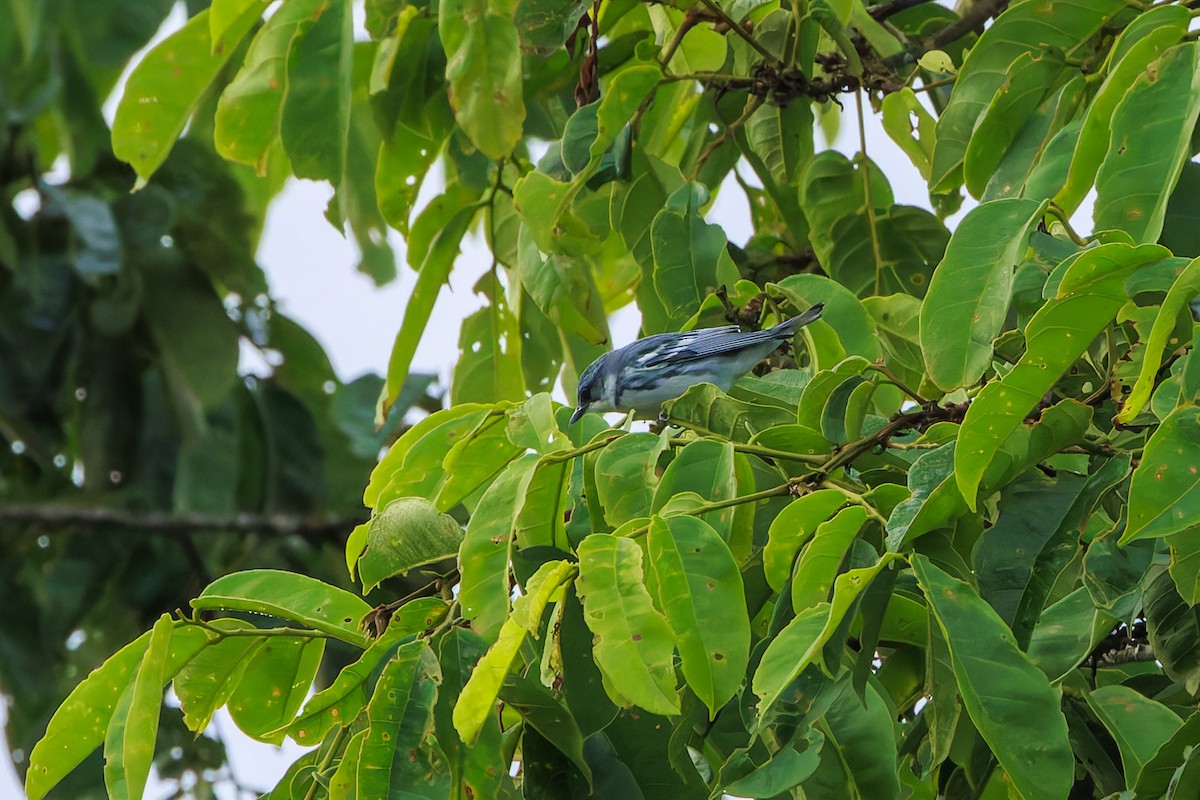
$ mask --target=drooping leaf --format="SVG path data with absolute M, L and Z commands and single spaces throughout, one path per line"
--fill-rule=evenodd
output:
M 1074 758 L 1068 739 L 1066 722 L 1059 708 L 1059 693 L 1019 649 L 1006 625 L 969 585 L 952 578 L 921 555 L 913 556 L 913 569 L 949 646 L 954 672 L 965 709 L 1020 795 L 1026 798 L 1066 798 L 1073 781 Z M 1015 724 L 1027 732 L 1022 738 L 1006 735 Z
M 1134 471 L 1129 498 L 1129 522 L 1121 538 L 1122 544 L 1143 538 L 1155 538 L 1177 533 L 1194 526 L 1200 506 L 1200 408 L 1193 406 L 1180 407 L 1164 420 L 1147 443 L 1142 460 Z

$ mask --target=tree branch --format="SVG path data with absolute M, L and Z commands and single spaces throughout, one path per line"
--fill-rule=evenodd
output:
M 100 506 L 78 506 L 50 503 L 46 504 L 14 504 L 0 505 L 0 523 L 30 524 L 49 529 L 58 529 L 78 526 L 102 528 L 123 528 L 127 530 L 175 535 L 194 533 L 259 533 L 276 536 L 296 536 L 316 540 L 333 539 L 342 540 L 354 526 L 367 520 L 367 514 L 358 517 L 326 518 L 284 514 L 258 514 L 250 513 L 216 514 L 159 512 L 136 512 Z
M 939 49 L 969 33 L 982 24 L 988 19 L 997 15 L 1007 6 L 1008 0 L 981 0 L 969 9 L 961 18 L 938 31 L 922 43 L 922 51 L 927 51 Z

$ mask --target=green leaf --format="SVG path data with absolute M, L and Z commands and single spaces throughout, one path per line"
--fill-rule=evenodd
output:
M 530 634 L 537 636 L 545 607 L 576 574 L 576 567 L 565 561 L 552 561 L 542 564 L 526 584 L 524 593 L 514 601 L 512 615 L 504 622 L 497 640 L 479 661 L 456 702 L 453 713 L 453 723 L 464 743 L 469 745 L 474 742 L 489 715 L 493 713 L 499 691 L 520 649 Z
M 32 749 L 25 781 L 25 793 L 33 800 L 39 800 L 44 796 L 103 742 L 117 706 L 133 683 L 150 644 L 152 632 L 148 632 L 122 648 L 83 678 L 53 714 L 42 737 Z M 179 623 L 169 642 L 169 651 L 163 674 L 164 683 L 172 677 L 201 650 L 212 642 L 202 627 Z
M 650 522 L 647 546 L 653 588 L 660 608 L 675 635 L 684 679 L 710 711 L 710 720 L 733 696 L 743 680 L 750 654 L 750 624 L 746 613 L 742 578 L 735 560 L 723 538 L 701 518 L 687 516 L 655 517 Z
M 1062 50 L 1070 61 L 1126 5 L 1125 0 L 1066 0 L 1049 6 L 1021 3 L 1013 6 L 996 18 L 971 49 L 959 72 L 949 101 L 938 122 L 930 181 L 930 191 L 940 194 L 950 193 L 960 184 L 962 163 L 974 129 L 1004 80 L 1007 69 L 1024 53 L 1043 53 L 1053 49 Z
M 212 582 L 190 605 L 198 611 L 227 609 L 270 615 L 294 621 L 363 649 L 369 644 L 366 637 L 359 627 L 359 622 L 371 611 L 371 607 L 358 596 L 305 575 L 275 570 L 238 571 Z
M 1118 684 L 1100 687 L 1087 694 L 1086 698 L 1089 706 L 1117 743 L 1128 786 L 1132 787 L 1143 767 L 1183 724 L 1178 715 L 1167 707 L 1126 686 Z
M 105 784 L 111 798 L 142 798 L 153 759 L 163 695 L 163 686 L 169 678 L 166 669 L 174 624 L 169 615 L 164 614 L 156 621 L 136 674 L 119 701 L 105 736 Z
M 794 562 L 801 548 L 813 535 L 819 526 L 831 518 L 836 512 L 848 503 L 844 494 L 834 489 L 818 489 L 791 501 L 772 521 L 762 556 L 766 580 L 774 591 L 782 591 L 793 571 Z
M 353 58 L 353 33 L 350 0 L 329 0 L 313 13 L 318 15 L 299 29 L 287 59 L 287 88 L 280 119 L 281 137 L 296 176 L 339 183 L 345 170 L 350 122 Z
M 522 135 L 526 111 L 522 86 L 522 61 L 518 31 L 513 21 L 512 7 L 480 0 L 447 0 L 438 7 L 438 31 L 447 57 L 446 78 L 450 99 L 458 124 L 479 150 L 492 159 L 500 159 L 510 154 Z
M 113 122 L 113 154 L 132 165 L 138 176 L 138 187 L 142 186 L 163 162 L 208 88 L 236 49 L 236 44 L 244 37 L 261 14 L 261 5 L 252 5 L 227 27 L 224 37 L 225 46 L 214 52 L 207 9 L 192 18 L 179 30 L 161 42 L 142 58 L 127 80 Z
M 1175 6 L 1164 6 L 1149 10 L 1138 17 L 1118 38 L 1110 56 L 1112 62 L 1102 84 L 1086 108 L 1065 183 L 1055 196 L 1054 201 L 1069 214 L 1075 212 L 1096 177 L 1097 171 L 1109 153 L 1109 145 L 1114 113 L 1117 107 L 1130 92 L 1135 82 L 1150 63 L 1161 55 L 1165 49 L 1178 42 L 1187 29 L 1190 17 L 1180 12 L 1185 9 Z
M 933 565 L 925 556 L 913 555 L 912 567 L 950 649 L 954 672 L 965 709 L 1020 796 L 1027 798 L 1066 798 L 1073 782 L 1074 762 L 1066 722 L 1060 710 L 1060 695 L 1018 647 L 1006 625 L 969 585 L 955 579 Z M 1026 733 L 1016 738 L 1009 733 L 1016 726 Z
M 767 761 L 757 764 L 750 760 L 749 752 L 744 757 L 752 771 L 723 786 L 724 795 L 761 798 L 774 797 L 798 785 L 809 777 L 818 767 L 820 754 L 825 740 L 819 729 L 813 728 L 803 739 L 799 738 L 770 756 Z M 725 778 L 732 760 L 722 769 L 721 778 Z
M 1032 634 L 1027 652 L 1031 660 L 1045 673 L 1052 683 L 1059 683 L 1084 661 L 1102 639 L 1113 629 L 1118 619 L 1101 609 L 1095 608 L 1087 587 L 1080 587 L 1044 610 Z
M 731 500 L 736 494 L 737 488 L 734 470 L 735 452 L 732 443 L 703 439 L 689 443 L 680 449 L 663 474 L 655 490 L 650 512 L 660 514 L 672 497 L 687 492 L 695 492 L 707 502 Z M 704 514 L 701 519 L 719 533 L 723 541 L 729 541 L 735 508 L 729 507 Z
M 525 388 L 521 367 L 519 343 L 520 339 L 519 323 L 508 306 L 501 290 L 491 292 L 489 303 L 463 320 L 459 338 L 459 359 L 455 366 L 451 386 L 451 404 L 476 401 L 525 400 Z
M 906 87 L 898 91 L 885 95 L 882 102 L 881 121 L 883 129 L 897 146 L 902 150 L 924 178 L 928 181 L 935 138 L 936 120 L 922 104 L 910 88 Z M 917 119 L 916 126 L 911 122 L 914 115 Z
M 966 505 L 953 479 L 956 442 L 949 442 L 922 454 L 910 466 L 908 472 L 908 485 L 912 496 L 895 507 L 889 517 L 886 526 L 886 544 L 889 551 L 899 551 L 915 538 L 947 524 L 967 511 Z
M 753 693 L 760 698 L 757 715 L 760 720 L 766 719 L 769 711 L 803 668 L 815 659 L 817 650 L 821 642 L 820 637 L 828 622 L 830 608 L 828 603 L 822 603 L 799 612 L 771 641 L 753 675 L 752 684 Z
M 822 302 L 825 307 L 821 319 L 810 324 L 807 329 L 815 338 L 818 334 L 814 332 L 828 327 L 841 345 L 845 356 L 860 356 L 871 362 L 880 357 L 882 351 L 874 322 L 861 301 L 850 291 L 843 286 L 823 276 L 811 274 L 788 275 L 776 284 L 768 284 L 767 290 L 776 289 L 783 293 L 797 308 L 807 308 Z
M 394 658 L 385 664 L 367 709 L 368 724 L 358 759 L 355 781 L 357 796 L 382 798 L 395 796 L 427 779 L 425 762 L 417 756 L 417 750 L 426 740 L 432 724 L 433 708 L 442 676 L 435 655 L 423 639 L 400 646 Z
M 387 578 L 404 574 L 413 568 L 451 557 L 458 553 L 463 537 L 461 529 L 452 517 L 439 511 L 430 501 L 419 497 L 405 497 L 391 502 L 372 517 L 367 533 L 366 545 L 357 563 L 358 574 L 365 592 L 371 591 Z
M 198 734 L 204 731 L 216 710 L 225 705 L 243 676 L 248 663 L 266 641 L 266 637 L 247 635 L 232 635 L 215 642 L 200 652 L 179 672 L 173 683 L 173 689 L 180 702 L 185 724 L 190 730 Z M 253 630 L 253 626 L 241 620 L 219 619 L 210 624 L 225 630 L 236 631 Z
M 613 441 L 601 451 L 595 462 L 595 478 L 600 508 L 608 525 L 616 527 L 632 519 L 648 516 L 652 507 L 658 482 L 657 465 L 659 457 L 668 446 L 663 438 L 646 433 L 632 433 Z
M 1200 529 L 1192 528 L 1167 537 L 1170 550 L 1170 558 L 1169 571 L 1178 591 L 1188 604 L 1195 605 L 1200 599 Z
M 1048 48 L 1042 51 L 1021 53 L 1007 68 L 1002 82 L 980 117 L 965 151 L 963 170 L 965 185 L 973 196 L 981 197 L 987 184 L 1024 123 L 1036 110 L 1050 90 L 1054 88 L 1065 65 L 1062 51 Z
M 1188 263 L 1175 280 L 1162 303 L 1142 352 L 1142 366 L 1137 379 L 1116 417 L 1117 422 L 1128 424 L 1140 413 L 1149 399 L 1156 375 L 1160 371 L 1162 355 L 1168 343 L 1168 338 L 1177 326 L 1179 315 L 1187 309 L 1188 305 L 1200 292 L 1200 257 Z M 1176 340 L 1170 342 L 1173 350 L 1178 349 L 1182 343 Z
M 846 554 L 867 518 L 867 511 L 861 506 L 855 505 L 841 510 L 832 518 L 816 527 L 813 537 L 804 548 L 796 565 L 792 583 L 792 608 L 798 613 L 806 609 L 828 601 L 830 592 Z
M 1157 661 L 1167 675 L 1193 693 L 1200 687 L 1200 610 L 1187 605 L 1177 592 L 1168 574 L 1161 572 L 1146 584 L 1142 596 L 1150 644 Z
M 590 146 L 589 157 L 594 163 L 610 148 L 621 130 L 626 126 L 648 94 L 657 84 L 663 74 L 657 64 L 633 64 L 615 72 L 604 89 L 596 111 L 596 136 Z
M 299 0 L 280 7 L 254 35 L 241 68 L 222 93 L 217 105 L 214 132 L 214 145 L 223 158 L 252 165 L 261 176 L 266 173 L 270 153 L 279 136 L 284 99 L 288 92 L 288 57 L 297 39 L 311 26 L 313 17 L 324 0 Z
M 900 798 L 900 789 L 897 767 L 897 747 L 891 703 L 873 683 L 868 683 L 862 704 L 853 699 L 831 705 L 824 719 L 829 732 L 824 747 L 836 753 L 855 795 L 864 798 Z
M 669 625 L 653 605 L 643 582 L 642 550 L 635 541 L 618 536 L 591 535 L 578 546 L 580 575 L 575 585 L 583 602 L 587 625 L 597 638 L 594 651 L 595 661 L 605 678 L 605 688 L 614 701 L 625 706 L 636 705 L 653 714 L 675 715 L 680 711 L 673 660 L 674 640 Z
M 1169 49 L 1142 71 L 1113 113 L 1108 153 L 1096 174 L 1095 230 L 1119 229 L 1128 232 L 1136 243 L 1156 242 L 1162 230 L 1168 199 L 1191 152 L 1190 139 L 1200 112 L 1200 44 L 1190 42 Z
M 382 411 L 384 416 L 399 396 L 409 375 L 410 366 L 441 289 L 448 280 L 451 269 L 476 210 L 475 204 L 464 205 L 462 190 L 451 186 L 442 197 L 430 202 L 414 224 L 409 240 L 409 262 L 417 268 L 419 275 L 411 297 L 405 307 L 403 320 L 394 342 L 388 364 L 386 390 Z M 426 241 L 425 248 L 418 248 L 415 240 L 419 228 L 435 231 Z M 419 261 L 414 259 L 421 249 Z
M 508 615 L 510 594 L 509 569 L 516 513 L 528 486 L 538 459 L 537 454 L 527 453 L 510 464 L 483 494 L 470 518 L 459 553 L 460 582 L 459 587 L 459 600 L 464 618 L 472 621 L 472 629 L 488 641 L 494 640 Z
M 650 233 L 654 262 L 653 282 L 658 295 L 669 315 L 675 318 L 685 318 L 694 312 L 707 295 L 713 292 L 723 283 L 731 283 L 736 271 L 726 248 L 727 242 L 724 232 L 719 226 L 705 222 L 699 211 L 706 193 L 699 184 L 688 184 L 678 190 L 668 201 L 667 207 L 658 212 L 651 226 Z
M 975 383 L 991 363 L 993 342 L 1003 327 L 1012 292 L 1013 266 L 1020 261 L 1027 246 L 1027 233 L 1043 213 L 1044 203 L 1023 199 L 1006 199 L 984 203 L 968 212 L 952 236 L 944 258 L 934 274 L 920 314 L 920 340 L 929 376 L 944 392 Z
M 1157 246 L 1130 247 L 1124 244 L 1114 243 L 1083 251 L 1067 263 L 1056 295 L 1030 321 L 1025 330 L 1026 352 L 1003 380 L 990 383 L 982 390 L 968 409 L 959 436 L 955 462 L 955 474 L 958 487 L 972 511 L 976 506 L 979 483 L 1000 446 L 1039 401 L 1110 322 L 1126 299 L 1123 282 L 1135 268 L 1163 257 L 1166 250 Z
M 727 441 L 745 443 L 761 432 L 778 425 L 795 423 L 795 416 L 775 406 L 760 405 L 737 400 L 730 397 L 711 384 L 701 383 L 692 386 L 678 398 L 663 404 L 663 413 L 672 420 L 686 423 L 686 427 L 702 435 L 711 435 Z
M 441 479 L 436 491 L 435 502 L 439 510 L 448 511 L 489 483 L 504 470 L 511 461 L 528 448 L 514 442 L 509 434 L 510 418 L 498 411 L 509 409 L 510 403 L 500 403 L 466 435 L 453 440 L 441 461 Z
M 1180 532 L 1194 526 L 1200 510 L 1200 476 L 1197 472 L 1200 461 L 1200 407 L 1185 406 L 1177 409 L 1167 417 L 1147 442 L 1141 461 L 1134 471 L 1129 498 L 1129 522 L 1120 540 L 1122 544 L 1142 538 L 1157 538 Z
M 506 759 L 499 716 L 494 714 L 488 718 L 474 746 L 468 747 L 461 742 L 453 724 L 454 706 L 474 667 L 487 650 L 487 643 L 468 629 L 454 626 L 438 642 L 438 660 L 442 675 L 442 683 L 434 710 L 434 725 L 438 743 L 449 767 L 451 787 L 461 787 L 467 796 L 482 797 L 498 796 L 501 784 L 508 774 L 510 760 Z
M 448 606 L 441 598 L 426 597 L 410 601 L 395 611 L 389 619 L 387 628 L 381 636 L 372 640 L 367 648 L 357 660 L 342 668 L 332 683 L 312 696 L 305 704 L 302 713 L 289 723 L 286 729 L 289 736 L 300 745 L 307 746 L 320 741 L 336 726 L 350 724 L 368 702 L 368 683 L 381 661 L 392 655 L 397 646 L 432 627 L 444 616 Z
M 584 738 L 575 719 L 554 692 L 539 683 L 532 671 L 523 678 L 510 676 L 501 690 L 500 699 L 510 708 L 518 712 L 529 726 L 541 734 L 561 752 L 567 755 L 588 781 L 592 780 L 591 769 L 584 755 Z
M 1155 753 L 1144 765 L 1133 787 L 1133 796 L 1139 798 L 1164 797 L 1178 767 L 1184 762 L 1189 750 L 1195 750 L 1195 744 L 1200 738 L 1200 714 L 1193 713 Z
M 270 636 L 251 655 L 240 680 L 228 700 L 230 716 L 242 731 L 256 740 L 278 745 L 282 744 L 286 729 L 294 720 L 311 688 L 324 651 L 325 640 L 321 638 Z

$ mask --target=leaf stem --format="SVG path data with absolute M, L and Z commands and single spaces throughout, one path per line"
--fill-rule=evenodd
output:
M 725 500 L 702 503 L 686 511 L 686 516 L 700 516 L 710 512 L 743 504 L 790 494 L 800 494 L 807 493 L 805 478 L 794 478 L 783 484 L 767 489 L 745 495 L 729 498 Z M 638 538 L 646 534 L 650 528 L 648 524 L 635 529 L 624 535 L 628 538 Z
M 1047 203 L 1047 212 L 1054 217 L 1061 225 L 1073 243 L 1083 248 L 1088 242 L 1076 233 L 1071 225 L 1069 218 L 1065 210 L 1053 202 Z
M 846 486 L 843 482 L 832 479 L 827 479 L 820 484 L 825 488 L 833 489 L 841 493 L 854 503 L 864 508 L 869 516 L 876 519 L 882 525 L 886 527 L 887 519 L 861 494 Z

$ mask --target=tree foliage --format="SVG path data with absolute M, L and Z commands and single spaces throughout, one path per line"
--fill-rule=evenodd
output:
M 100 747 L 112 796 L 138 796 L 153 762 L 162 689 L 173 686 L 187 727 L 198 732 L 221 706 L 253 738 L 313 745 L 270 797 L 712 797 L 1193 797 L 1200 659 L 1200 480 L 1199 341 L 1188 304 L 1199 288 L 1194 131 L 1200 111 L 1200 47 L 1189 32 L 1192 4 L 1096 0 L 977 2 L 962 16 L 933 3 L 808 0 L 675 2 L 524 0 L 366 0 L 364 37 L 347 0 L 286 0 L 265 19 L 259 0 L 217 0 L 148 52 L 129 77 L 112 122 L 112 152 L 133 167 L 140 191 L 124 197 L 109 184 L 108 229 L 72 206 L 68 189 L 44 187 L 72 231 L 59 268 L 94 304 L 140 274 L 122 358 L 154 348 L 138 365 L 183 430 L 172 495 L 191 473 L 186 454 L 248 464 L 217 423 L 256 411 L 263 426 L 286 423 L 261 405 L 270 385 L 315 404 L 311 361 L 236 390 L 230 349 L 170 322 L 185 311 L 237 335 L 219 300 L 246 291 L 205 248 L 240 232 L 242 262 L 255 231 L 223 224 L 237 210 L 177 217 L 197 251 L 143 239 L 163 263 L 110 265 L 114 246 L 141 229 L 120 215 L 157 212 L 178 181 L 222 177 L 259 210 L 286 173 L 330 182 L 336 193 L 328 214 L 361 244 L 364 268 L 383 281 L 392 273 L 381 230 L 400 230 L 416 280 L 381 388 L 380 421 L 412 401 L 411 358 L 421 335 L 445 335 L 429 318 L 470 230 L 482 230 L 493 260 L 475 289 L 485 304 L 463 323 L 449 404 L 405 430 L 363 481 L 370 517 L 345 537 L 345 563 L 362 588 L 389 596 L 375 608 L 333 579 L 262 567 L 220 576 L 193 599 L 191 614 L 166 614 L 74 688 L 29 756 L 26 790 L 40 799 Z M 670 425 L 648 431 L 589 415 L 575 426 L 549 393 L 560 380 L 565 391 L 609 342 L 608 315 L 633 303 L 645 334 L 722 323 L 764 324 L 823 302 L 826 310 L 798 345 L 725 393 L 699 384 L 663 408 Z M 929 185 L 929 210 L 897 203 L 887 175 L 866 151 L 818 150 L 819 133 L 874 115 Z M 753 234 L 740 246 L 707 214 L 718 190 L 746 196 Z M 91 132 L 89 149 L 66 149 L 76 181 L 78 153 L 101 153 L 102 126 L 76 127 L 67 93 L 42 134 Z M 288 476 L 318 445 L 295 442 L 276 456 Z M 1092 231 L 1081 236 L 1079 207 L 1093 190 Z M 437 175 L 440 195 L 420 206 L 416 194 Z M 328 417 L 308 406 L 314 437 Z

